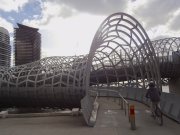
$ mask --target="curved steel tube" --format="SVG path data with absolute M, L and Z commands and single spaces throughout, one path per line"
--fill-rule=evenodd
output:
M 156 55 L 160 64 L 160 71 L 161 77 L 163 80 L 169 78 L 176 78 L 180 76 L 180 69 L 179 71 L 180 65 L 180 56 L 177 55 L 180 54 L 180 38 L 178 37 L 173 37 L 171 38 L 160 39 L 158 40 L 152 41 L 152 44 L 154 48 Z
M 14 106 L 21 107 L 44 107 L 48 106 L 52 107 L 71 108 L 80 106 L 80 100 L 84 97 L 90 86 L 102 86 L 131 87 L 146 88 L 149 81 L 153 80 L 159 89 L 161 86 L 159 66 L 159 61 L 156 56 L 161 50 L 163 57 L 165 53 L 162 48 L 162 44 L 168 43 L 172 40 L 175 42 L 178 39 L 171 39 L 167 40 L 151 42 L 145 31 L 138 21 L 131 16 L 124 13 L 115 13 L 106 18 L 100 26 L 95 35 L 88 56 L 51 57 L 45 58 L 35 62 L 11 68 L 0 67 L 0 107 L 10 107 Z M 173 42 L 169 48 L 174 48 L 174 43 Z M 179 49 L 179 42 L 178 47 Z
M 85 88 L 84 84 L 85 78 L 85 73 L 87 58 L 87 56 L 69 56 L 67 57 L 51 57 L 45 58 L 35 62 L 15 67 L 9 69 L 9 68 L 0 67 L 0 106 L 3 107 L 11 106 L 26 107 L 32 106 L 35 107 L 41 106 L 42 107 L 50 106 L 65 107 L 79 107 L 81 98 L 85 95 Z

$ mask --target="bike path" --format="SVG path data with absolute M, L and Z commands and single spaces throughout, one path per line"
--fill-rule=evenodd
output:
M 124 111 L 120 109 L 120 106 L 118 105 L 118 101 L 116 98 L 116 102 L 113 98 L 100 98 L 98 101 L 100 105 L 98 113 L 97 120 L 95 127 L 108 128 L 114 128 L 114 131 L 115 129 L 117 135 L 162 135 L 179 135 L 180 133 L 180 124 L 164 116 L 163 118 L 164 122 L 164 125 L 162 126 L 159 125 L 151 116 L 150 108 L 143 104 L 135 101 L 128 101 L 130 104 L 135 106 L 135 114 L 136 130 L 131 130 L 130 128 L 130 124 L 128 120 L 128 119 L 127 115 L 126 117 Z

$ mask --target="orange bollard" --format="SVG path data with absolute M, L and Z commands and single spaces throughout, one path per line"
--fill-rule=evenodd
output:
M 132 130 L 136 130 L 135 119 L 135 109 L 134 105 L 132 105 L 130 106 L 130 110 L 129 114 L 131 127 Z

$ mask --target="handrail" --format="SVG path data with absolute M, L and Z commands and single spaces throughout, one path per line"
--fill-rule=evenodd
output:
M 87 92 L 94 92 L 96 95 L 94 102 L 96 102 L 99 94 L 97 93 L 99 92 L 92 90 L 94 91 L 91 90 Z
M 117 93 L 117 95 L 121 98 L 118 98 L 122 100 L 120 101 L 119 99 L 119 105 L 121 102 L 121 109 L 123 109 L 124 107 L 125 113 L 125 117 L 128 113 L 128 118 L 130 123 L 129 109 L 129 104 L 127 100 L 123 97 L 119 91 L 107 89 L 96 89 L 95 91 L 95 88 L 91 88 L 92 90 L 90 91 L 94 92 L 92 91 L 99 93 L 97 95 L 99 96 L 100 95 L 99 92 L 102 91 L 112 92 Z
M 128 119 L 129 117 L 129 104 L 127 100 L 120 94 L 120 91 L 118 94 L 121 98 L 122 99 L 121 103 L 121 107 L 123 110 L 124 102 L 126 104 L 125 107 L 125 116 L 127 112 L 126 111 L 126 107 L 127 105 L 128 115 Z

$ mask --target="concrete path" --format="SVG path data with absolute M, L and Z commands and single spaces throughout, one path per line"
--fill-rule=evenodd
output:
M 131 104 L 134 104 L 136 109 L 136 120 L 137 130 L 134 131 L 130 129 L 130 125 L 128 119 L 125 115 L 123 110 L 120 110 L 120 106 L 118 106 L 118 101 L 114 102 L 114 99 L 108 98 L 110 99 L 104 98 L 99 100 L 100 106 L 98 114 L 98 118 L 96 123 L 95 128 L 87 127 L 82 116 L 67 116 L 45 117 L 23 118 L 10 118 L 0 119 L 0 135 L 162 135 L 160 134 L 167 135 L 179 135 L 180 131 L 180 125 L 171 120 L 167 118 L 164 118 L 164 125 L 160 126 L 156 123 L 150 115 L 149 108 L 148 108 L 142 104 L 135 102 L 131 102 Z
M 111 99 L 107 100 L 107 98 L 102 98 L 104 99 L 99 99 L 100 106 L 98 114 L 98 120 L 97 118 L 96 129 L 97 127 L 106 128 L 110 128 L 114 129 L 115 135 L 179 135 L 180 133 L 180 124 L 177 123 L 172 120 L 165 117 L 163 117 L 164 121 L 164 125 L 163 126 L 159 126 L 158 124 L 151 116 L 150 108 L 140 103 L 133 101 L 127 101 L 131 104 L 135 105 L 136 123 L 136 125 L 137 129 L 133 131 L 133 130 L 130 129 L 130 124 L 128 120 L 128 119 L 127 115 L 126 117 L 124 111 L 120 109 L 120 106 L 118 106 L 118 101 L 117 99 L 114 103 L 114 99 Z

